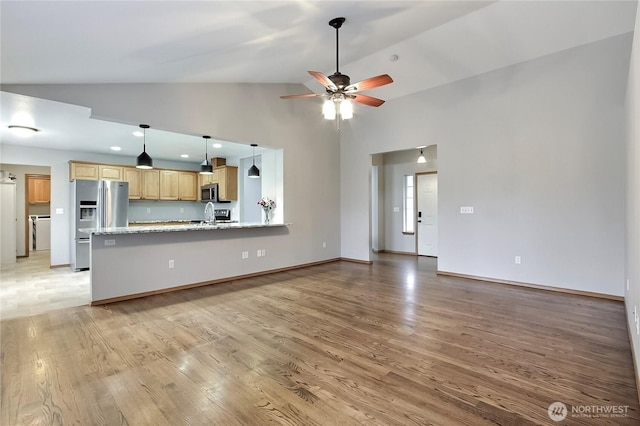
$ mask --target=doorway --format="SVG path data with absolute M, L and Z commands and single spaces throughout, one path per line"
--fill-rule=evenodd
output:
M 25 173 L 25 191 L 24 242 L 24 256 L 29 257 L 31 252 L 37 250 L 50 250 L 50 213 L 50 175 Z
M 416 196 L 417 202 L 417 213 L 416 218 L 417 224 L 416 228 L 417 236 L 417 255 L 434 257 L 438 257 L 438 177 L 437 172 L 428 172 L 417 174 Z

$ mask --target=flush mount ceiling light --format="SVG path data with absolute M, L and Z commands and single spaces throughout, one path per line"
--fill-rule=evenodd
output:
M 207 175 L 213 174 L 213 168 L 208 158 L 208 142 L 210 138 L 210 136 L 204 135 L 206 136 L 202 136 L 205 140 L 205 159 L 201 164 L 201 169 L 200 174 Z
M 425 146 L 422 146 L 417 148 L 421 149 L 420 150 L 420 154 L 417 160 L 417 163 L 420 164 L 426 163 L 426 159 L 423 153 L 423 148 L 424 150 Z
M 151 157 L 146 153 L 146 130 L 151 126 L 144 124 L 140 124 L 139 127 L 143 129 L 143 151 L 137 158 L 137 162 L 136 167 L 140 169 L 153 169 L 153 161 Z
M 9 125 L 8 127 L 11 131 L 13 133 L 18 136 L 24 137 L 28 137 L 34 135 L 36 132 L 40 131 L 39 130 L 33 127 L 18 125 Z
M 253 151 L 253 163 L 251 167 L 249 168 L 248 173 L 248 177 L 251 178 L 259 178 L 260 176 L 260 171 L 255 165 L 255 147 L 257 147 L 257 144 L 251 144 Z
M 326 93 L 317 94 L 313 93 L 311 94 L 291 95 L 281 96 L 282 99 L 303 98 L 321 96 L 327 98 L 323 105 L 322 111 L 325 119 L 334 119 L 339 115 L 343 119 L 350 119 L 353 115 L 353 107 L 352 102 L 356 102 L 373 107 L 378 107 L 384 103 L 384 100 L 365 95 L 359 94 L 358 92 L 371 89 L 392 83 L 392 79 L 388 74 L 384 74 L 369 78 L 356 83 L 351 84 L 349 76 L 339 72 L 339 30 L 346 20 L 344 17 L 338 17 L 329 21 L 329 25 L 336 29 L 336 71 L 333 75 L 328 76 L 316 71 L 307 71 L 313 78 L 325 87 Z

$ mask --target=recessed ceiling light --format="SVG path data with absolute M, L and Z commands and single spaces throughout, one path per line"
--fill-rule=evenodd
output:
M 134 131 L 133 134 L 134 136 L 139 137 L 143 137 L 144 135 L 144 133 L 140 131 Z
M 111 146 L 110 149 L 114 151 L 121 151 L 121 147 L 117 146 Z
M 187 154 L 181 154 L 181 157 L 184 158 L 189 158 L 189 155 Z
M 222 148 L 222 144 L 218 143 L 214 143 L 213 146 L 213 148 Z
M 17 125 L 9 125 L 8 127 L 15 135 L 25 137 L 31 136 L 37 132 L 39 130 L 33 127 Z

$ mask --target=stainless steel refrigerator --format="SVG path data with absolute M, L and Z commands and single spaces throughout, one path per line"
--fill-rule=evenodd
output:
M 129 188 L 127 182 L 111 181 L 74 180 L 71 184 L 71 223 L 74 241 L 71 245 L 71 270 L 78 271 L 90 268 L 90 235 L 80 229 L 104 229 L 128 226 Z

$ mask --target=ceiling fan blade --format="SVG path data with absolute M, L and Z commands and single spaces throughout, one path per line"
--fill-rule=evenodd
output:
M 375 76 L 347 86 L 344 90 L 349 92 L 369 90 L 378 87 L 392 83 L 393 79 L 387 74 L 383 74 L 381 75 Z
M 306 94 L 290 95 L 285 95 L 279 97 L 282 99 L 303 98 L 304 98 L 320 96 L 319 94 L 311 93 L 310 94 Z
M 360 94 L 356 94 L 352 95 L 349 95 L 349 98 L 357 102 L 370 106 L 374 107 L 378 107 L 384 103 L 385 102 L 384 100 L 369 96 Z
M 316 71 L 308 71 L 308 73 L 312 76 L 321 84 L 326 88 L 332 91 L 336 91 L 338 89 L 337 88 L 334 84 L 328 77 L 321 73 Z

